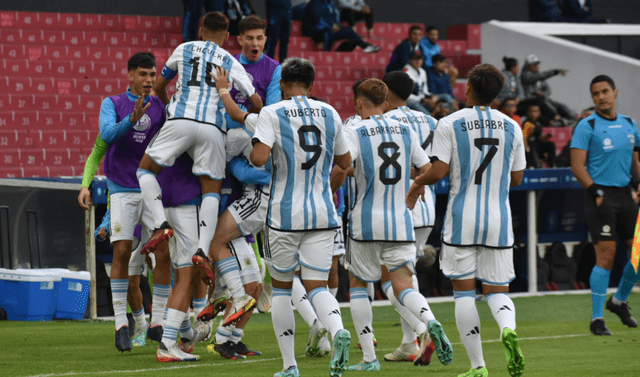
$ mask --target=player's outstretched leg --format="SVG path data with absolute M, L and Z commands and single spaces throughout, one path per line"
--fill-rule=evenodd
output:
M 525 361 L 521 350 L 519 346 L 518 337 L 516 333 L 512 330 L 508 328 L 504 328 L 502 335 L 502 341 L 505 352 L 508 362 L 508 370 L 511 376 L 516 377 L 521 376 L 524 371 Z

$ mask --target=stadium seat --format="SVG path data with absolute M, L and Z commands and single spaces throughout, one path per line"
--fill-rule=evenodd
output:
M 452 39 L 456 39 L 465 40 L 467 43 L 467 48 L 477 50 L 481 49 L 481 25 L 473 24 L 466 25 L 452 25 L 448 26 L 447 33 L 448 38 Z

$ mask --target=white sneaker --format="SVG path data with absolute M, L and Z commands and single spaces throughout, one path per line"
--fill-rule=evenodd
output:
M 195 345 L 199 342 L 207 339 L 211 336 L 212 330 L 211 325 L 205 322 L 197 321 L 193 328 L 194 336 L 190 339 L 184 339 L 184 341 L 181 340 L 180 347 L 181 350 L 189 354 L 193 352 Z
M 363 52 L 368 53 L 375 53 L 381 50 L 381 47 L 369 44 L 363 50 Z
M 174 343 L 168 348 L 164 345 L 161 341 L 157 350 L 156 359 L 160 362 L 172 362 L 191 361 L 195 361 L 199 360 L 199 356 L 186 353 L 182 351 L 178 345 Z

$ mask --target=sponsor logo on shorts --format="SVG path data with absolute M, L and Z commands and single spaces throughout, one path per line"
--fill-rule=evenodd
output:
M 611 236 L 611 227 L 608 225 L 604 225 L 602 228 L 601 235 L 604 236 Z

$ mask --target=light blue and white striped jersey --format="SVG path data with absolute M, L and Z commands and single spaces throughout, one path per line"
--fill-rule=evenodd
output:
M 228 71 L 230 80 L 248 98 L 256 92 L 251 79 L 247 74 L 243 66 L 229 53 L 212 41 L 191 41 L 179 45 L 168 59 L 161 75 L 170 81 L 178 74 L 176 91 L 167 107 L 167 119 L 184 118 L 215 125 L 226 132 L 225 108 L 215 87 L 215 80 L 209 74 L 216 73 L 215 68 L 221 67 Z
M 429 115 L 413 110 L 406 106 L 401 106 L 384 114 L 384 116 L 398 121 L 403 124 L 410 125 L 417 135 L 421 146 L 428 156 L 430 152 L 436 126 L 437 120 Z M 434 227 L 435 223 L 435 200 L 436 196 L 435 191 L 435 185 L 425 186 L 425 201 L 419 199 L 412 211 L 413 217 L 414 228 Z
M 252 141 L 253 133 L 250 132 L 255 130 L 255 126 L 258 121 L 258 114 L 250 113 L 245 118 L 245 125 L 240 128 L 234 128 L 227 131 L 225 143 L 226 153 L 226 162 L 228 163 L 237 156 L 242 156 L 252 168 L 262 171 L 267 171 L 268 164 L 259 168 L 251 163 L 250 155 L 253 148 L 251 139 Z M 256 185 L 252 184 L 246 184 L 246 190 L 255 190 Z M 265 192 L 269 190 L 269 186 L 263 186 L 262 189 Z
M 348 118 L 344 120 L 343 125 L 345 127 L 351 127 L 362 121 L 362 119 L 359 115 L 355 114 L 357 115 L 353 115 Z
M 509 196 L 511 172 L 523 170 L 526 166 L 522 132 L 518 124 L 506 115 L 487 107 L 478 106 L 458 111 L 440 120 L 435 132 L 431 156 L 450 165 L 450 190 L 442 237 L 443 242 L 450 245 L 471 246 L 475 245 L 499 248 L 511 248 L 514 241 Z
M 336 110 L 326 103 L 310 99 L 304 96 L 298 96 L 263 108 L 260 114 L 253 139 L 271 147 L 272 179 L 267 225 L 274 229 L 286 231 L 295 231 L 335 229 L 340 226 L 330 185 L 330 176 L 334 155 L 344 155 L 350 150 L 343 134 L 341 119 Z
M 411 211 L 406 207 L 406 196 L 410 186 L 411 166 L 419 168 L 429 163 L 428 156 L 421 147 L 416 133 L 408 126 L 386 117 L 376 115 L 362 121 L 355 126 L 345 129 L 354 166 L 354 184 L 350 185 L 349 197 L 355 201 L 350 210 L 349 223 L 349 235 L 352 239 L 362 241 L 414 242 L 415 238 Z

